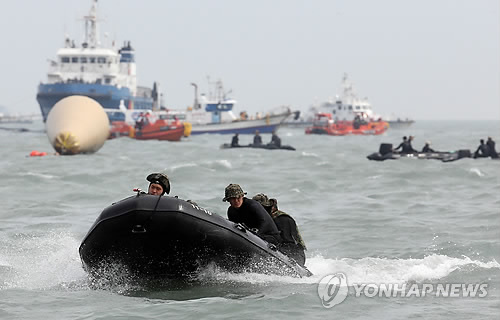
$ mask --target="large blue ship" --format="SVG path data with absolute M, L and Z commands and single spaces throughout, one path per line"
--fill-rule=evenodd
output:
M 100 103 L 103 108 L 110 109 L 119 109 L 124 107 L 130 109 L 142 109 L 149 110 L 158 107 L 158 92 L 156 82 L 152 88 L 141 87 L 137 85 L 135 53 L 129 41 L 120 48 L 115 47 L 114 43 L 109 47 L 102 46 L 99 40 L 97 10 L 97 0 L 94 0 L 89 14 L 84 16 L 85 30 L 85 38 L 79 47 L 72 39 L 66 37 L 63 48 L 58 49 L 56 60 L 51 61 L 46 83 L 41 83 L 38 88 L 37 100 L 40 105 L 44 123 L 53 106 L 60 100 L 70 95 L 81 95 L 89 97 Z M 114 113 L 107 111 L 110 121 L 123 120 L 123 113 L 119 112 Z

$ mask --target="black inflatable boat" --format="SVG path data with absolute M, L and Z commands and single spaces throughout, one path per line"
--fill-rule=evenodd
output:
M 251 144 L 245 145 L 231 146 L 231 144 L 227 143 L 221 145 L 221 149 L 242 148 L 253 148 L 271 150 L 289 150 L 293 151 L 297 150 L 293 147 L 289 145 L 283 145 L 279 146 L 268 144 L 255 145 Z
M 392 144 L 384 143 L 380 145 L 379 151 L 371 154 L 367 156 L 368 159 L 377 161 L 392 160 L 403 158 L 430 159 L 440 160 L 443 162 L 449 162 L 458 160 L 464 158 L 470 158 L 471 154 L 470 150 L 466 149 L 456 151 L 444 152 L 426 152 L 404 153 L 393 152 Z
M 273 245 L 268 243 L 240 224 L 236 224 L 218 215 L 189 202 L 176 198 L 165 196 L 155 196 L 142 193 L 138 194 L 115 203 L 104 209 L 91 228 L 81 244 L 79 251 L 84 267 L 89 274 L 98 277 L 108 264 L 117 264 L 125 267 L 128 272 L 139 277 L 162 278 L 180 278 L 189 277 L 202 268 L 213 263 L 222 270 L 233 272 L 253 272 L 301 277 L 313 275 L 308 270 L 283 254 Z

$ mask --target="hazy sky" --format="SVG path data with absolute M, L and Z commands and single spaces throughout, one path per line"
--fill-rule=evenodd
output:
M 339 93 L 342 74 L 347 72 L 360 96 L 367 97 L 378 114 L 423 119 L 500 119 L 500 13 L 498 0 L 281 0 L 174 0 L 151 1 L 100 0 L 101 34 L 106 32 L 120 43 L 128 39 L 135 48 L 139 85 L 151 86 L 155 80 L 160 83 L 167 107 L 185 108 L 193 102 L 192 82 L 197 82 L 202 92 L 207 90 L 206 77 L 221 79 L 238 102 L 237 111 L 263 111 L 282 105 L 289 105 L 294 109 L 306 110 L 311 104 L 325 100 Z M 82 16 L 88 13 L 91 0 L 20 0 L 2 2 L 0 13 L 1 39 L 1 86 L 0 104 L 15 112 L 39 112 L 36 95 L 38 83 L 46 80 L 49 59 L 54 59 L 57 49 L 62 46 L 65 32 L 80 43 L 83 38 Z

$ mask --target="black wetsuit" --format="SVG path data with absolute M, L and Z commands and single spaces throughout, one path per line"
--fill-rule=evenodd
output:
M 422 150 L 422 152 L 428 153 L 429 152 L 436 152 L 431 148 L 429 147 L 431 146 L 425 145 Z
M 273 134 L 272 137 L 270 144 L 271 145 L 278 146 L 276 147 L 281 147 L 281 139 L 275 134 Z
M 404 144 L 408 141 L 406 140 L 405 140 L 399 144 L 398 147 L 395 148 L 394 151 L 398 151 L 399 149 L 403 148 Z
M 496 151 L 495 147 L 495 143 L 492 139 L 488 139 L 486 143 L 486 146 L 487 144 L 489 150 L 489 154 L 491 157 L 492 158 L 497 158 L 499 157 L 497 152 Z
M 234 135 L 232 138 L 231 145 L 232 147 L 236 147 L 239 146 L 239 139 L 237 135 Z
M 304 246 L 300 242 L 301 237 L 299 236 L 297 226 L 295 221 L 292 217 L 287 214 L 282 214 L 274 218 L 274 221 L 281 235 L 282 241 L 278 249 L 288 256 L 294 259 L 300 265 L 304 266 L 305 262 L 305 257 Z
M 414 153 L 419 152 L 414 149 L 413 148 L 410 141 L 407 140 L 407 141 L 403 143 L 402 148 L 402 149 L 401 153 L 406 154 Z
M 278 245 L 281 241 L 280 233 L 272 218 L 260 203 L 254 200 L 244 197 L 242 205 L 238 208 L 230 206 L 227 211 L 228 219 L 233 222 L 245 224 L 249 228 L 256 228 L 258 236 L 271 243 Z
M 488 157 L 490 156 L 490 152 L 489 148 L 486 144 L 482 143 L 477 149 L 474 154 L 474 158 L 483 157 Z
M 253 145 L 262 145 L 262 137 L 259 135 L 255 135 L 253 139 Z

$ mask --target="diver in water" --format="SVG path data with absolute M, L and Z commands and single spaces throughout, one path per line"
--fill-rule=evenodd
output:
M 151 174 L 147 176 L 146 180 L 150 182 L 149 186 L 148 187 L 148 194 L 153 195 L 157 195 L 161 196 L 165 194 L 169 194 L 170 190 L 170 185 L 168 177 L 165 174 L 161 173 L 151 173 Z
M 474 154 L 474 158 L 487 157 L 491 156 L 490 155 L 490 148 L 484 143 L 484 139 L 480 139 L 480 144 Z
M 230 203 L 227 213 L 228 220 L 236 223 L 240 223 L 255 231 L 256 234 L 263 239 L 277 246 L 281 243 L 281 237 L 276 225 L 271 217 L 261 205 L 255 200 L 244 197 L 245 194 L 238 184 L 229 184 L 225 189 L 225 195 L 222 201 L 226 201 Z
M 295 221 L 291 216 L 284 212 L 279 210 L 277 204 L 277 200 L 273 198 L 269 199 L 265 194 L 260 193 L 254 196 L 253 199 L 261 204 L 272 217 L 281 235 L 282 241 L 278 247 L 281 252 L 294 259 L 299 265 L 304 266 L 306 258 L 304 251 L 307 249 L 298 229 Z

